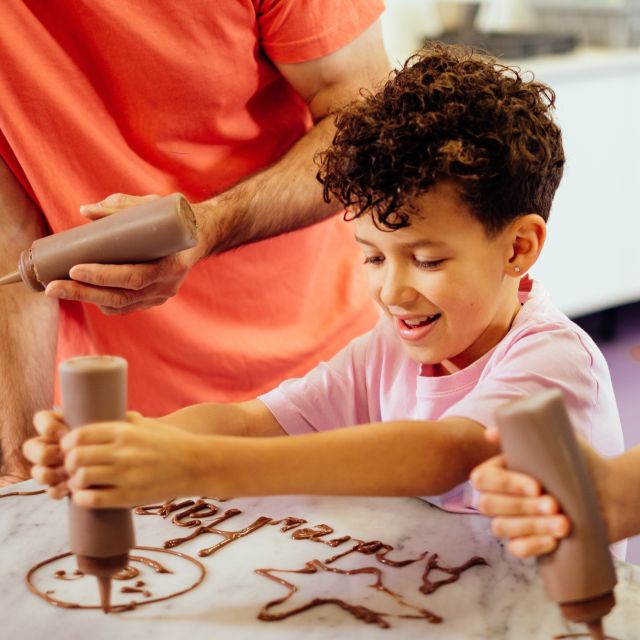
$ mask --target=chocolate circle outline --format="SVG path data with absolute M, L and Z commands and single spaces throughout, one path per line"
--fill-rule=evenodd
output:
M 132 550 L 145 551 L 151 551 L 173 555 L 184 559 L 195 565 L 199 569 L 200 574 L 197 580 L 190 586 L 182 590 L 168 596 L 138 601 L 133 600 L 131 603 L 123 605 L 115 605 L 110 609 L 110 613 L 119 613 L 125 611 L 131 610 L 140 606 L 163 601 L 182 595 L 197 588 L 203 581 L 206 575 L 206 568 L 203 563 L 187 554 L 176 551 L 153 547 L 149 547 L 135 546 Z M 103 608 L 99 605 L 79 605 L 72 603 L 67 603 L 52 597 L 36 588 L 31 581 L 32 576 L 40 569 L 60 559 L 73 555 L 72 551 L 54 556 L 41 562 L 30 568 L 25 577 L 25 581 L 30 591 L 37 596 L 56 607 L 68 609 L 93 609 L 100 610 Z

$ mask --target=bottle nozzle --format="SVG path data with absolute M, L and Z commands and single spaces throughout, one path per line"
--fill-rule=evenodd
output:
M 11 284 L 21 282 L 22 280 L 21 276 L 19 271 L 17 271 L 6 275 L 0 278 L 0 285 Z
M 598 619 L 593 621 L 588 622 L 587 624 L 592 640 L 606 640 L 604 633 L 602 619 Z
M 101 607 L 105 613 L 109 613 L 111 608 L 110 606 L 111 584 L 111 577 L 98 576 L 97 578 L 100 594 Z

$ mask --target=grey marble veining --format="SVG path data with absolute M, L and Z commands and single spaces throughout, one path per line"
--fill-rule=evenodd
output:
M 428 596 L 418 592 L 424 561 L 401 568 L 379 565 L 373 556 L 351 554 L 331 565 L 343 569 L 372 566 L 382 569 L 385 585 L 411 602 L 444 618 L 439 625 L 424 620 L 388 616 L 389 630 L 364 623 L 333 605 L 324 605 L 279 622 L 261 622 L 256 615 L 267 602 L 286 595 L 286 588 L 255 573 L 256 568 L 299 569 L 312 559 L 323 560 L 350 547 L 349 541 L 335 548 L 308 540 L 296 540 L 276 526 L 265 526 L 201 560 L 207 571 L 204 581 L 196 590 L 165 602 L 154 603 L 123 613 L 106 615 L 99 611 L 62 609 L 51 606 L 28 591 L 23 579 L 30 566 L 67 550 L 66 504 L 38 496 L 0 498 L 0 638 L 87 640 L 119 638 L 164 640 L 171 638 L 243 640 L 301 638 L 307 640 L 384 638 L 528 640 L 551 639 L 554 635 L 578 630 L 565 624 L 556 606 L 547 600 L 532 564 L 511 560 L 490 533 L 487 518 L 445 513 L 416 499 L 382 498 L 279 497 L 215 502 L 224 510 L 235 506 L 243 511 L 219 526 L 222 530 L 237 531 L 264 515 L 276 519 L 291 515 L 307 519 L 306 527 L 324 523 L 335 529 L 328 539 L 346 535 L 365 540 L 381 540 L 395 546 L 390 559 L 414 558 L 424 551 L 437 552 L 445 565 L 458 565 L 475 555 L 485 556 L 491 566 L 475 566 L 463 574 L 459 580 Z M 321 572 L 311 575 L 278 573 L 298 586 L 296 596 L 273 612 L 294 608 L 315 597 L 337 596 L 351 603 L 394 614 L 413 612 L 372 587 L 373 576 Z M 607 633 L 621 640 L 640 639 L 640 567 L 617 562 L 619 582 L 616 592 L 617 606 L 606 620 Z M 65 583 L 52 577 L 55 569 L 74 570 L 73 559 L 67 559 L 36 573 L 39 587 L 55 590 L 55 596 L 89 604 L 97 604 L 97 590 L 93 577 Z M 155 597 L 184 588 L 198 571 L 181 558 L 157 556 L 150 552 L 138 552 L 161 561 L 175 573 L 162 575 L 146 569 L 140 576 Z M 189 535 L 193 531 L 156 516 L 135 516 L 138 545 L 160 548 L 165 540 Z M 217 534 L 205 534 L 174 549 L 197 558 L 197 552 L 222 540 Z M 121 583 L 114 582 L 114 603 L 146 599 L 141 595 L 120 594 Z M 37 486 L 30 481 L 2 491 L 33 490 Z

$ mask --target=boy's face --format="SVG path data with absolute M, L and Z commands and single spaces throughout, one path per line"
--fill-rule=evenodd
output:
M 476 360 L 498 343 L 507 332 L 520 305 L 517 297 L 518 279 L 507 274 L 512 239 L 509 229 L 491 238 L 486 235 L 484 228 L 471 214 L 468 206 L 461 200 L 452 183 L 443 182 L 411 203 L 420 215 L 411 215 L 410 226 L 392 232 L 377 229 L 369 214 L 355 220 L 356 237 L 365 255 L 369 293 L 391 320 L 407 354 L 416 361 L 427 364 L 441 364 L 449 373 L 463 368 Z

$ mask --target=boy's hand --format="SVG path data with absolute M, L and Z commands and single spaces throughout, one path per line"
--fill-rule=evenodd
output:
M 170 496 L 197 493 L 199 475 L 196 462 L 202 458 L 201 438 L 176 427 L 132 413 L 128 415 L 130 422 L 104 422 L 77 428 L 65 435 L 61 442 L 65 470 L 69 478 L 67 483 L 75 503 L 80 506 L 93 508 L 116 507 L 129 507 L 165 499 Z
M 520 558 L 545 554 L 555 550 L 559 539 L 566 537 L 570 531 L 570 524 L 568 518 L 562 514 L 556 500 L 551 495 L 542 495 L 541 485 L 533 478 L 527 475 L 511 471 L 506 468 L 504 456 L 500 455 L 488 460 L 477 467 L 470 475 L 471 483 L 481 494 L 478 505 L 480 511 L 486 515 L 495 516 L 492 522 L 492 531 L 496 536 L 509 539 L 507 546 L 510 553 Z
M 60 446 L 60 441 L 69 431 L 63 421 L 60 413 L 52 411 L 40 411 L 34 415 L 33 423 L 39 435 L 26 441 L 23 445 L 23 454 L 32 463 L 31 476 L 39 483 L 49 485 L 47 492 L 53 499 L 60 499 L 68 494 L 67 480 L 68 476 L 63 466 L 64 456 Z

